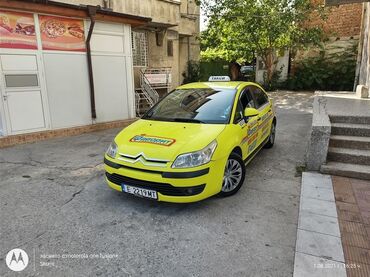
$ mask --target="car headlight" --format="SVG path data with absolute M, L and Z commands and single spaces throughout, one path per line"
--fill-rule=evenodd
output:
M 174 162 L 172 166 L 172 168 L 186 168 L 199 166 L 208 163 L 211 159 L 214 152 L 217 146 L 217 144 L 216 140 L 214 140 L 207 146 L 203 149 L 199 151 L 183 154 L 179 155 Z
M 115 158 L 118 151 L 118 147 L 116 143 L 113 141 L 108 148 L 106 152 L 107 155 L 112 158 Z

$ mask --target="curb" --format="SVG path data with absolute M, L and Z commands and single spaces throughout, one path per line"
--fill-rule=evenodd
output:
M 347 276 L 339 226 L 337 213 L 331 176 L 318 173 L 308 172 L 303 172 L 302 179 L 297 235 L 293 277 L 315 276 L 319 277 L 323 276 L 330 277 L 343 277 Z

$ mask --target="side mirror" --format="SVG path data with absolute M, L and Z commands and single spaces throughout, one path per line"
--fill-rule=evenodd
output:
M 254 108 L 248 108 L 250 107 L 246 108 L 245 108 L 244 112 L 244 116 L 248 118 L 256 116 L 260 113 L 259 112 L 258 110 Z

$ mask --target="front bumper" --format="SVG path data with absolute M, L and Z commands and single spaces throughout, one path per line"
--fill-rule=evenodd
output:
M 207 164 L 200 167 L 188 169 L 179 169 L 175 170 L 170 168 L 157 169 L 140 167 L 135 167 L 110 158 L 107 155 L 104 160 L 106 173 L 106 181 L 110 187 L 118 191 L 122 191 L 122 183 L 141 188 L 145 188 L 157 191 L 158 197 L 158 201 L 181 203 L 196 202 L 217 194 L 221 191 L 222 182 L 226 160 L 212 161 Z

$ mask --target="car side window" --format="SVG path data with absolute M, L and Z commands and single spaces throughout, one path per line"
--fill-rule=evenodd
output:
M 243 114 L 243 110 L 241 102 L 238 99 L 238 101 L 235 113 L 234 120 L 234 124 L 236 124 L 240 122 L 244 117 Z
M 252 91 L 252 93 L 255 100 L 256 107 L 257 109 L 264 105 L 268 102 L 268 97 L 260 88 L 256 87 Z
M 246 89 L 241 92 L 236 109 L 236 111 L 234 119 L 234 123 L 237 123 L 244 118 L 244 109 L 248 107 L 253 108 L 255 107 L 254 100 L 252 96 L 250 87 L 247 87 Z
M 240 97 L 241 105 L 242 103 L 243 110 L 248 107 L 249 108 L 255 108 L 255 105 L 254 100 L 251 94 L 251 90 L 250 87 L 247 87 L 242 93 Z

